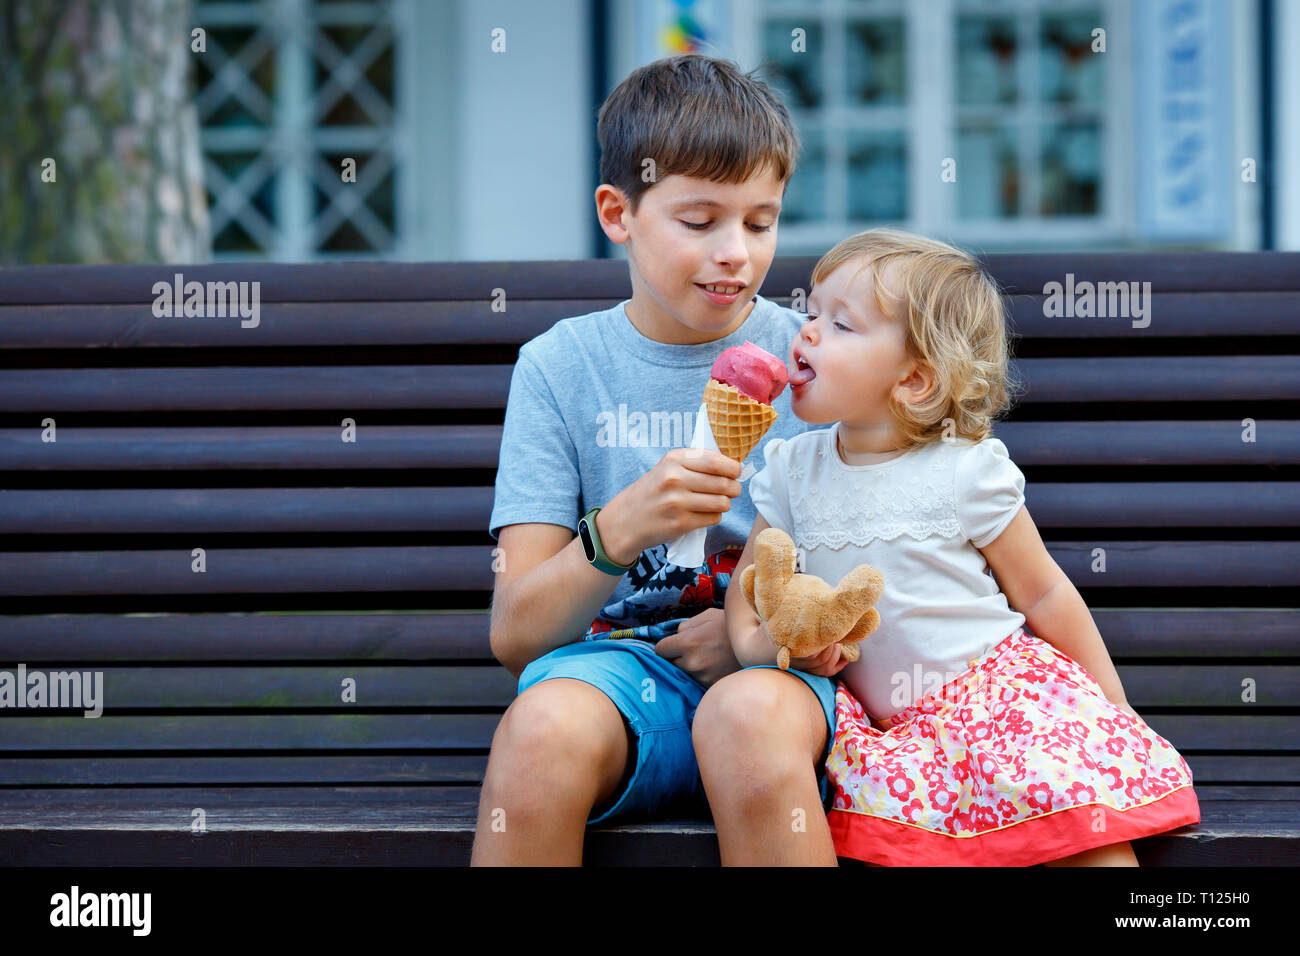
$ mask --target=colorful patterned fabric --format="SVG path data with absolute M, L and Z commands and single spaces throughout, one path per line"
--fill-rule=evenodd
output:
M 972 669 L 885 721 L 872 721 L 843 682 L 837 682 L 835 738 L 827 766 L 833 794 L 828 819 L 837 855 L 887 865 L 1032 865 L 1199 822 L 1200 815 L 1189 766 L 1173 746 L 1144 723 L 1112 704 L 1092 676 L 1073 659 L 1021 627 L 970 665 Z
M 710 608 L 722 608 L 731 574 L 743 552 L 743 545 L 727 548 L 709 556 L 700 568 L 684 569 L 666 561 L 667 544 L 643 551 L 636 565 L 627 573 L 632 583 L 632 591 L 625 599 L 605 605 L 582 640 L 637 638 L 655 643 L 660 639 L 676 632 L 682 622 Z M 628 626 L 633 621 L 642 623 Z

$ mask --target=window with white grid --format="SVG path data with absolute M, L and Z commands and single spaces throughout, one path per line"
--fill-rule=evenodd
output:
M 1133 76 L 1126 58 L 1124 5 L 1106 0 L 737 0 L 737 49 L 750 64 L 767 63 L 776 68 L 765 74 L 791 111 L 804 143 L 796 173 L 788 188 L 781 219 L 782 246 L 789 254 L 820 252 L 852 232 L 886 224 L 992 246 L 1058 241 L 1073 244 L 1122 240 L 1136 228 L 1123 200 L 1133 175 L 1123 152 L 1132 145 L 1126 94 Z M 1093 52 L 1095 29 L 1105 29 L 1106 52 Z M 791 47 L 802 38 L 806 53 Z
M 403 0 L 225 0 L 196 4 L 195 23 L 206 31 L 206 52 L 196 53 L 196 98 L 215 259 L 269 259 L 285 261 L 389 256 L 400 251 L 401 230 L 398 175 L 405 132 L 396 107 L 396 62 L 402 37 Z M 345 160 L 355 161 L 355 182 L 345 181 Z

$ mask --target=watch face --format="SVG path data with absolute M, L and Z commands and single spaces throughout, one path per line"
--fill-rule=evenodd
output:
M 584 552 L 588 561 L 594 561 L 595 557 L 595 551 L 587 521 L 585 519 L 579 522 L 579 534 L 581 538 Z

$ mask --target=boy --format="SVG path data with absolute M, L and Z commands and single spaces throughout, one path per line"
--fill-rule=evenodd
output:
M 725 61 L 688 54 L 661 60 L 634 71 L 610 95 L 598 114 L 602 183 L 595 195 L 599 220 L 610 241 L 627 244 L 634 296 L 611 309 L 563 320 L 522 347 L 511 380 L 490 529 L 504 553 L 492 601 L 491 644 L 494 656 L 519 679 L 518 695 L 495 732 L 482 790 L 472 864 L 581 864 L 585 824 L 661 816 L 670 808 L 692 814 L 708 813 L 692 741 L 692 719 L 706 686 L 739 669 L 726 629 L 722 597 L 756 516 L 737 463 L 719 454 L 688 450 L 709 369 L 722 350 L 749 341 L 784 359 L 804 317 L 756 295 L 774 256 L 780 203 L 800 146 L 787 110 L 769 89 Z M 806 756 L 821 766 L 833 732 L 834 692 L 829 679 L 790 669 L 773 680 L 799 713 L 822 724 Z M 666 563 L 667 541 L 706 525 L 705 565 L 687 570 Z M 774 404 L 779 416 L 764 440 L 797 435 L 809 427 L 792 414 L 788 389 Z

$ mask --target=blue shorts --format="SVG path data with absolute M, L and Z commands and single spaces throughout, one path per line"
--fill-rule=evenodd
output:
M 654 818 L 670 807 L 687 815 L 711 819 L 690 733 L 694 715 L 706 688 L 668 660 L 657 654 L 652 643 L 637 639 L 601 639 L 567 644 L 528 664 L 518 681 L 518 694 L 547 678 L 573 678 L 597 687 L 611 699 L 637 737 L 636 767 L 624 788 L 593 809 L 588 824 L 635 818 Z M 805 682 L 820 700 L 828 725 L 827 748 L 818 771 L 819 787 L 824 806 L 828 790 L 824 765 L 834 738 L 835 693 L 833 680 L 791 668 L 788 673 Z

